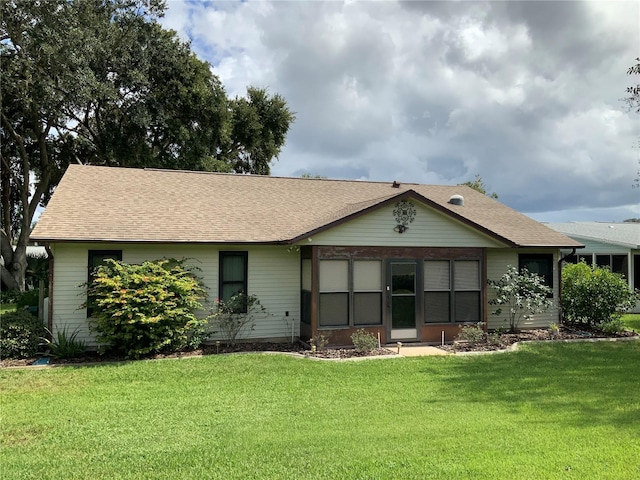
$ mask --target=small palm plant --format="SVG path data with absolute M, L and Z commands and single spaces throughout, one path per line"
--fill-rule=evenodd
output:
M 78 357 L 83 355 L 86 351 L 86 345 L 84 341 L 78 338 L 79 332 L 77 328 L 70 333 L 69 332 L 66 326 L 64 328 L 57 330 L 55 337 L 49 329 L 46 329 L 49 338 L 42 338 L 42 344 L 47 351 L 47 355 L 57 358 L 65 359 Z

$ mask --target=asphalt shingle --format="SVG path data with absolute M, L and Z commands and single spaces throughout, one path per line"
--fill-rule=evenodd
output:
M 396 188 L 389 182 L 314 179 L 159 170 L 70 165 L 30 238 L 35 241 L 186 242 L 227 243 L 288 243 L 327 226 L 405 195 L 411 195 L 428 205 L 513 246 L 552 246 L 573 247 L 581 244 L 502 204 L 466 186 L 403 184 Z M 463 207 L 448 203 L 453 194 L 463 195 L 465 199 Z
M 551 223 L 545 224 L 550 228 L 566 235 L 582 239 L 589 239 L 636 249 L 640 248 L 640 223 L 626 222 L 628 223 L 614 222 L 568 222 L 566 223 Z

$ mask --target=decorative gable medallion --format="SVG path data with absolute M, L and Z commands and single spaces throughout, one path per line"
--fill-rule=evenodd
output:
M 401 234 L 409 228 L 408 224 L 413 222 L 415 218 L 417 212 L 412 202 L 406 200 L 402 200 L 404 201 L 397 202 L 393 211 L 394 216 L 397 224 L 393 230 Z

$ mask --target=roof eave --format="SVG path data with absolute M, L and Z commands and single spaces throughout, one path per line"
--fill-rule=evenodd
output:
M 586 247 L 580 244 L 568 245 L 561 245 L 551 244 L 553 245 L 545 244 L 523 244 L 516 247 L 519 248 L 542 248 L 565 249 L 581 249 Z
M 289 245 L 291 242 L 287 240 L 266 240 L 258 241 L 236 240 L 218 240 L 160 239 L 156 240 L 146 239 L 136 239 L 112 238 L 98 239 L 76 238 L 58 238 L 30 237 L 30 241 L 41 243 L 111 243 L 134 244 L 182 244 L 223 245 L 227 244 L 240 245 Z
M 585 235 L 562 233 L 567 236 L 572 237 L 603 243 L 610 245 L 614 245 L 632 249 L 640 249 L 640 245 L 631 243 L 606 239 Z

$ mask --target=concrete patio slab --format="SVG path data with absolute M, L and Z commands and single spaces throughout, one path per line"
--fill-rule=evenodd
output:
M 449 353 L 436 347 L 427 345 L 413 344 L 403 344 L 400 348 L 400 355 L 405 357 L 418 356 L 443 355 L 449 355 Z M 390 344 L 385 347 L 395 352 L 399 351 L 396 344 Z

